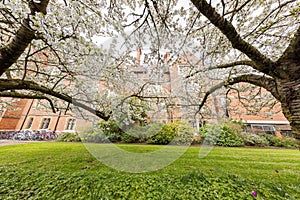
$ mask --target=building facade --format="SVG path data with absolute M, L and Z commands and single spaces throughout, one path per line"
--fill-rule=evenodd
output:
M 51 109 L 43 108 L 40 105 L 42 100 L 32 99 L 16 99 L 11 107 L 3 110 L 1 114 L 0 123 L 0 131 L 16 131 L 29 129 L 34 130 L 39 130 L 44 129 L 58 133 L 58 134 L 65 131 L 75 131 L 76 127 L 77 121 L 75 117 L 69 114 L 65 114 L 60 111 L 53 113 Z
M 152 86 L 152 90 L 164 95 L 169 95 L 172 99 L 172 103 L 163 101 L 156 105 L 156 112 L 147 111 L 149 120 L 167 122 L 171 122 L 184 119 L 190 122 L 197 129 L 207 123 L 215 121 L 219 118 L 227 117 L 234 120 L 239 120 L 247 125 L 247 131 L 252 132 L 277 132 L 290 133 L 289 123 L 282 113 L 279 104 L 271 108 L 263 108 L 256 114 L 251 113 L 242 105 L 238 96 L 233 94 L 225 95 L 226 91 L 222 90 L 211 95 L 206 104 L 208 112 L 206 115 L 194 115 L 200 102 L 192 98 L 188 99 L 184 96 L 186 91 L 192 93 L 197 91 L 192 82 L 186 83 L 181 82 L 187 74 L 188 65 L 190 65 L 192 60 L 197 60 L 191 54 L 184 57 L 180 57 L 174 62 L 169 62 L 170 57 L 170 53 L 166 52 L 162 57 L 162 65 L 158 72 L 163 80 Z M 83 126 L 90 123 L 84 120 L 76 118 L 71 112 L 65 113 L 61 111 L 54 113 L 50 110 L 40 105 L 42 100 L 32 99 L 17 99 L 12 107 L 2 110 L 0 118 L 0 131 L 14 130 L 16 131 L 28 129 L 35 130 L 45 129 L 59 133 L 70 131 L 76 131 L 79 125 Z M 136 64 L 129 67 L 128 69 L 137 80 L 142 80 L 146 82 L 150 80 L 150 76 L 154 76 L 149 71 L 153 72 L 153 68 L 142 61 L 145 56 L 139 48 L 136 57 Z M 100 83 L 100 90 L 104 88 L 106 84 Z M 178 90 L 174 98 L 172 94 Z M 262 90 L 262 96 L 267 91 Z M 212 80 L 210 84 L 214 84 Z M 249 95 L 245 93 L 245 96 Z

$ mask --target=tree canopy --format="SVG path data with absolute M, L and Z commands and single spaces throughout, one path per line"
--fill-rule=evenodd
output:
M 154 56 L 145 62 L 152 63 L 154 57 L 158 69 L 162 69 L 164 64 L 159 54 L 167 49 L 173 55 L 183 55 L 189 52 L 197 56 L 197 62 L 189 63 L 185 83 L 195 83 L 195 90 L 185 92 L 184 98 L 190 97 L 188 103 L 195 105 L 200 110 L 210 94 L 221 88 L 241 82 L 246 82 L 266 89 L 280 102 L 285 115 L 290 122 L 295 133 L 299 133 L 300 127 L 300 44 L 300 29 L 299 24 L 300 2 L 296 0 L 202 0 L 181 1 L 169 0 L 104 1 L 76 0 L 4 0 L 1 4 L 0 30 L 1 34 L 0 61 L 0 96 L 26 98 L 43 98 L 51 102 L 52 107 L 63 106 L 54 102 L 58 99 L 74 104 L 91 112 L 103 119 L 108 119 L 112 114 L 112 106 L 117 106 L 130 97 L 146 97 L 152 100 L 153 94 L 145 93 L 152 86 L 159 83 L 159 78 L 155 76 L 149 81 L 136 84 L 137 80 L 132 78 L 124 66 L 130 66 L 135 63 L 130 52 L 140 47 L 147 47 Z M 109 89 L 96 94 L 95 88 L 87 87 L 93 85 L 97 87 L 100 79 Z M 200 80 L 204 77 L 213 79 L 214 86 L 209 89 Z M 120 101 L 112 103 L 116 95 L 111 93 L 112 89 L 121 96 Z M 99 44 L 99 40 L 113 38 L 111 42 Z M 167 95 L 160 93 L 160 99 L 165 99 Z

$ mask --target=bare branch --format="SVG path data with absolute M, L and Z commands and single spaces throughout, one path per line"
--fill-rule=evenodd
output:
M 291 0 L 284 3 L 285 4 L 280 4 L 279 6 L 274 9 L 267 15 L 266 16 L 252 31 L 245 36 L 243 37 L 246 37 L 252 34 L 266 21 L 272 14 L 276 12 L 277 9 L 278 11 L 278 12 L 285 6 L 289 4 L 294 2 L 294 0 Z
M 239 50 L 247 55 L 250 59 L 256 63 L 255 68 L 259 71 L 273 77 L 282 78 L 287 78 L 288 74 L 280 68 L 276 67 L 276 63 L 271 60 L 261 53 L 253 46 L 249 43 L 243 40 L 232 24 L 219 14 L 216 11 L 213 7 L 204 0 L 191 0 L 195 7 L 205 16 L 209 19 L 211 23 L 219 29 L 227 38 L 231 43 L 234 48 Z
M 210 94 L 214 93 L 217 90 L 223 88 L 221 87 L 225 87 L 236 84 L 237 83 L 244 82 L 248 83 L 265 88 L 267 90 L 277 99 L 279 100 L 281 98 L 277 91 L 277 88 L 275 80 L 272 78 L 271 78 L 264 76 L 252 74 L 246 74 L 248 75 L 243 75 L 236 77 L 231 78 L 228 80 L 221 82 L 218 84 L 210 88 L 205 94 L 200 104 L 199 105 L 198 110 L 195 115 L 199 113 L 201 109 L 204 105 L 208 98 Z
M 224 69 L 233 67 L 242 65 L 249 66 L 253 67 L 254 69 L 255 63 L 252 61 L 248 60 L 244 60 L 242 61 L 238 61 L 230 63 L 223 64 L 215 66 L 209 67 L 205 69 L 198 70 L 186 76 L 185 78 L 189 78 L 199 73 L 204 72 L 209 70 L 220 69 Z

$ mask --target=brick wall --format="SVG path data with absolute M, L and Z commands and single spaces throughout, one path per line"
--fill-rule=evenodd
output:
M 20 124 L 20 119 L 21 119 L 26 106 L 28 104 L 28 100 L 26 99 L 20 99 L 13 103 L 13 105 L 5 111 L 0 119 L 0 130 L 15 130 L 18 128 L 18 124 Z

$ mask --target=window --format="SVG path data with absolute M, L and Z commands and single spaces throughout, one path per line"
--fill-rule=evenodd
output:
M 43 118 L 42 125 L 41 123 L 40 129 L 48 129 L 51 119 L 49 118 Z
M 67 123 L 66 131 L 67 130 L 73 130 L 75 126 L 76 120 L 77 119 L 69 119 Z
M 33 118 L 32 116 L 31 118 L 29 118 L 26 128 L 26 129 L 30 129 L 32 125 L 34 119 Z
M 272 125 L 267 125 L 255 124 L 251 124 L 250 126 L 252 130 L 252 132 L 257 133 L 264 133 L 275 134 L 276 130 L 276 128 Z
M 35 104 L 34 109 L 36 110 L 41 108 L 41 99 L 38 99 Z

